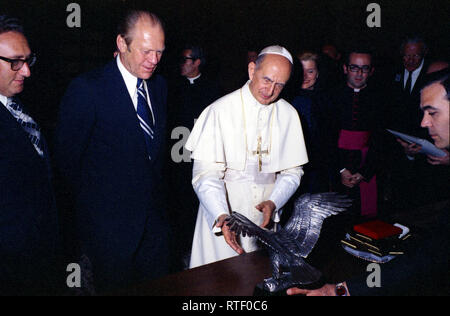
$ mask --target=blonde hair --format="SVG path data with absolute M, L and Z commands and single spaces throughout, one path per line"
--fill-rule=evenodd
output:
M 311 52 L 307 51 L 298 54 L 298 57 L 300 61 L 311 61 L 309 60 L 316 62 L 317 65 L 318 59 L 318 54 Z

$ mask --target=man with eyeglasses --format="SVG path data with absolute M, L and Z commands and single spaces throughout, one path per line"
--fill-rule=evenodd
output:
M 331 156 L 337 158 L 333 163 L 338 178 L 337 183 L 337 189 L 351 196 L 354 200 L 352 215 L 357 216 L 372 217 L 377 215 L 377 194 L 376 173 L 379 162 L 379 142 L 378 131 L 380 122 L 377 118 L 380 110 L 379 91 L 367 83 L 374 72 L 374 68 L 372 64 L 372 53 L 368 48 L 356 47 L 348 53 L 343 68 L 346 79 L 345 85 L 337 87 L 331 95 L 333 107 L 328 115 L 330 122 L 324 126 L 329 126 L 332 133 L 330 147 L 337 152 Z
M 169 199 L 169 209 L 173 234 L 171 236 L 174 253 L 172 264 L 172 270 L 177 271 L 188 267 L 193 234 L 194 234 L 195 220 L 198 207 L 198 201 L 191 184 L 192 170 L 192 164 L 189 151 L 184 147 L 196 120 L 207 106 L 219 98 L 222 94 L 220 86 L 217 80 L 206 73 L 205 68 L 207 60 L 203 48 L 197 45 L 187 44 L 181 52 L 179 60 L 179 73 L 169 87 L 169 120 L 168 124 L 170 133 L 169 141 L 170 157 L 167 162 L 168 166 L 168 175 L 170 175 L 170 188 L 175 196 L 179 196 L 183 202 L 180 206 L 179 200 Z
M 57 214 L 51 176 L 49 157 L 44 138 L 38 125 L 30 115 L 26 107 L 17 97 L 24 89 L 25 80 L 31 76 L 31 68 L 36 60 L 30 49 L 22 27 L 17 19 L 0 14 L 0 210 L 0 294 L 26 295 L 31 294 L 49 294 L 54 290 L 57 267 L 56 260 L 59 236 Z

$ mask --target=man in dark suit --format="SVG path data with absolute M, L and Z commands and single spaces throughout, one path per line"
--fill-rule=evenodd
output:
M 24 89 L 24 82 L 31 74 L 31 68 L 36 60 L 30 49 L 22 27 L 16 19 L 0 14 L 0 209 L 0 294 L 46 294 L 51 293 L 57 265 L 58 237 L 58 224 L 56 208 L 51 179 L 49 156 L 40 129 L 27 110 L 17 97 Z
M 71 194 L 75 215 L 77 238 L 81 252 L 87 255 L 92 264 L 94 282 L 98 291 L 102 292 L 160 276 L 166 273 L 168 252 L 167 241 L 168 230 L 164 212 L 162 168 L 166 118 L 167 87 L 164 79 L 154 73 L 165 48 L 165 36 L 161 21 L 156 15 L 145 11 L 129 11 L 119 26 L 117 40 L 119 54 L 116 59 L 101 69 L 82 75 L 71 83 L 62 101 L 56 135 L 56 155 L 59 171 Z
M 419 153 L 421 147 L 415 143 L 410 144 L 399 139 L 395 141 L 394 137 L 389 136 L 390 143 L 392 148 L 389 152 L 392 169 L 391 173 L 393 198 L 393 208 L 398 209 L 405 209 L 426 204 L 431 195 L 435 200 L 445 199 L 448 195 L 447 190 L 443 185 L 441 191 L 432 184 L 438 182 L 443 184 L 447 182 L 447 171 L 441 167 L 436 168 L 428 163 L 425 155 Z M 420 129 L 422 114 L 420 110 L 420 88 L 426 79 L 426 71 L 429 64 L 426 59 L 428 50 L 425 41 L 417 36 L 412 36 L 405 39 L 401 46 L 401 52 L 403 64 L 403 70 L 396 75 L 393 96 L 393 100 L 387 120 L 392 121 L 388 123 L 389 128 L 398 131 L 414 136 L 432 141 L 424 129 Z M 422 187 L 416 185 L 420 182 L 424 182 Z
M 450 199 L 441 204 L 430 198 L 427 207 L 420 210 L 422 217 L 431 217 L 425 226 L 421 225 L 419 232 L 416 236 L 417 240 L 407 253 L 381 267 L 381 287 L 369 287 L 367 282 L 368 272 L 349 281 L 337 285 L 333 284 L 327 284 L 318 290 L 307 290 L 295 288 L 288 290 L 288 294 L 303 294 L 311 296 L 321 296 L 352 295 L 365 296 L 372 295 L 376 296 L 399 295 L 424 295 L 429 296 L 442 295 L 446 296 L 450 294 L 449 274 L 450 252 L 448 251 L 450 242 Z M 431 77 L 425 80 L 424 86 L 421 90 L 420 108 L 423 112 L 422 119 L 420 126 L 426 128 L 433 139 L 435 146 L 448 152 L 450 148 L 449 133 L 450 128 L 449 113 L 450 81 L 448 73 L 439 77 Z M 438 183 L 432 182 L 436 189 L 441 185 Z
M 393 88 L 395 97 L 392 111 L 400 115 L 393 118 L 395 127 L 403 132 L 413 134 L 421 133 L 423 137 L 427 134 L 420 127 L 421 113 L 418 106 L 420 102 L 420 87 L 423 83 L 429 63 L 426 59 L 428 49 L 424 40 L 417 36 L 412 36 L 407 38 L 402 42 L 400 51 L 402 59 L 402 68 L 400 72 L 396 74 Z

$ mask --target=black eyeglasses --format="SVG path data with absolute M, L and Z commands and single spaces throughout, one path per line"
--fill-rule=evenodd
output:
M 357 72 L 362 71 L 364 73 L 369 73 L 371 70 L 371 66 L 367 65 L 365 65 L 361 67 L 357 65 L 353 64 L 349 64 L 351 65 L 348 65 L 348 69 L 352 72 Z
M 37 57 L 35 56 L 37 55 L 33 54 L 31 56 L 26 59 L 11 59 L 4 57 L 0 56 L 0 59 L 10 63 L 11 65 L 11 70 L 15 71 L 19 71 L 23 67 L 24 63 L 27 63 L 29 67 L 32 67 L 36 62 Z

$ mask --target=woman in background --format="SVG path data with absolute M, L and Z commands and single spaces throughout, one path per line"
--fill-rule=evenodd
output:
M 329 108 L 330 100 L 323 86 L 324 80 L 319 80 L 320 76 L 319 67 L 319 58 L 317 54 L 312 52 L 302 52 L 298 57 L 303 68 L 303 79 L 301 85 L 301 89 L 298 90 L 297 95 L 293 100 L 292 104 L 298 112 L 301 120 L 309 159 L 309 163 L 304 168 L 305 173 L 299 190 L 299 194 L 325 192 L 330 190 L 329 167 L 327 149 L 330 146 L 327 135 L 326 130 L 327 113 Z

